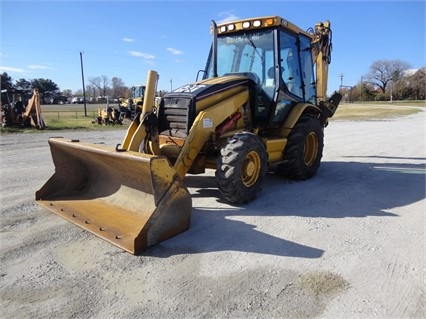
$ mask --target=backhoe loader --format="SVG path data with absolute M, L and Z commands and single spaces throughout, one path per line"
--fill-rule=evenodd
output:
M 124 112 L 125 113 L 125 117 L 130 119 L 133 120 L 136 114 L 140 113 L 140 109 L 142 106 L 145 93 L 146 87 L 145 85 L 135 85 L 137 86 L 133 86 L 129 89 L 130 95 L 131 96 L 127 99 L 120 99 L 119 104 L 119 108 L 120 112 Z
M 149 247 L 184 231 L 189 228 L 192 205 L 191 197 L 184 183 L 185 175 L 204 173 L 206 169 L 214 169 L 218 188 L 223 197 L 230 202 L 240 204 L 253 200 L 259 192 L 268 169 L 274 169 L 287 178 L 302 180 L 310 178 L 316 174 L 322 157 L 324 130 L 339 104 L 341 96 L 337 93 L 326 99 L 328 67 L 331 60 L 332 36 L 329 21 L 322 22 L 305 31 L 277 15 L 217 24 L 212 20 L 211 31 L 213 39 L 205 68 L 199 72 L 196 81 L 163 95 L 158 105 L 154 102 L 158 73 L 149 69 L 141 113 L 131 123 L 122 142 L 114 148 L 58 138 L 49 138 L 55 173 L 36 194 L 36 202 L 89 231 L 133 254 L 139 254 Z

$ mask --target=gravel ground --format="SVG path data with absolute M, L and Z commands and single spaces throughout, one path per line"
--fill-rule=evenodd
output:
M 399 118 L 363 121 L 332 121 L 325 131 L 325 145 L 323 161 L 317 176 L 305 182 L 294 182 L 269 174 L 257 200 L 245 206 L 230 205 L 221 200 L 212 171 L 199 175 L 188 175 L 185 180 L 193 199 L 191 226 L 188 231 L 149 249 L 139 256 L 131 255 L 35 204 L 34 194 L 55 171 L 46 139 L 52 135 L 115 146 L 124 136 L 125 130 L 103 131 L 49 132 L 1 134 L 0 312 L 3 318 L 304 318 L 420 318 L 425 317 L 425 133 L 425 112 Z

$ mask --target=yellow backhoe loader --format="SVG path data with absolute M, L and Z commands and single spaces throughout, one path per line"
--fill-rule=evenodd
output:
M 119 104 L 119 108 L 120 112 L 123 112 L 125 117 L 130 119 L 133 120 L 136 114 L 140 113 L 140 109 L 142 108 L 144 98 L 146 87 L 145 85 L 135 85 L 137 86 L 133 86 L 129 89 L 130 95 L 131 96 L 127 99 L 120 99 Z
M 260 190 L 262 182 L 269 168 L 273 168 L 288 178 L 300 180 L 308 179 L 316 174 L 322 157 L 324 130 L 342 98 L 337 92 L 326 100 L 328 68 L 332 46 L 330 23 L 327 21 L 305 31 L 277 15 L 223 23 L 218 25 L 212 20 L 213 41 L 205 69 L 198 73 L 196 81 L 165 94 L 158 105 L 155 104 L 155 92 L 158 74 L 152 70 L 148 72 L 145 95 L 141 112 L 130 125 L 122 142 L 113 148 L 58 138 L 49 138 L 55 173 L 35 195 L 39 204 L 131 253 L 138 254 L 150 246 L 183 232 L 189 227 L 192 205 L 190 194 L 184 184 L 185 174 L 199 174 L 214 168 L 219 191 L 227 201 L 243 204 L 254 199 Z

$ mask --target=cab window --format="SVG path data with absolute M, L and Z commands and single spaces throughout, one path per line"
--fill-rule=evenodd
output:
M 282 71 L 282 79 L 287 87 L 288 91 L 293 94 L 300 98 L 303 98 L 302 82 L 301 73 L 299 67 L 300 64 L 297 44 L 297 36 L 290 34 L 286 32 L 282 31 L 280 34 L 280 52 Z

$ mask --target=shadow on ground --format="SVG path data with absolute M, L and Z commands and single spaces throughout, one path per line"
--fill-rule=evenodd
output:
M 370 216 L 397 218 L 398 216 L 391 212 L 392 208 L 409 205 L 425 198 L 425 164 L 402 164 L 351 162 L 323 162 L 317 176 L 309 180 L 297 182 L 284 179 L 270 172 L 264 182 L 263 190 L 255 201 L 245 205 L 226 205 L 216 187 L 214 176 L 187 175 L 185 182 L 188 188 L 196 188 L 192 193 L 193 202 L 198 198 L 214 198 L 218 204 L 217 208 L 193 206 L 190 230 L 146 251 L 147 255 L 162 257 L 179 254 L 198 253 L 213 251 L 238 251 L 306 258 L 320 258 L 324 251 L 318 248 L 306 246 L 258 231 L 255 225 L 232 219 L 238 216 L 260 216 L 279 217 L 292 216 L 312 218 L 362 218 Z M 415 158 L 421 162 L 426 158 Z

